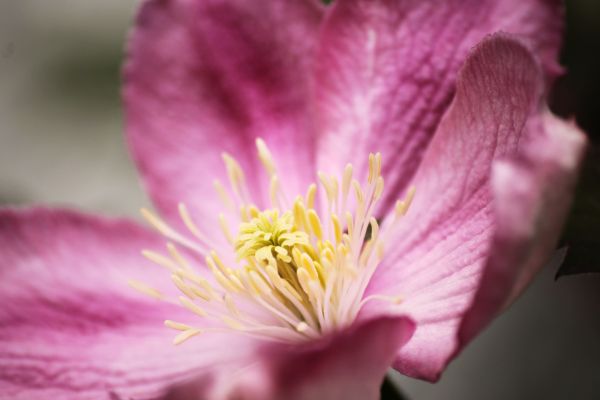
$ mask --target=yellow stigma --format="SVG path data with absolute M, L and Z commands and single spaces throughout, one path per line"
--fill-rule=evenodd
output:
M 278 210 L 268 210 L 260 213 L 251 220 L 240 225 L 239 235 L 235 245 L 238 260 L 243 263 L 246 273 L 255 276 L 267 276 L 267 290 L 272 292 L 275 297 L 281 300 L 281 305 L 300 320 L 295 327 L 299 332 L 308 329 L 307 319 L 316 330 L 321 328 L 320 319 L 312 304 L 325 288 L 326 277 L 323 265 L 329 265 L 331 261 L 322 257 L 337 252 L 331 241 L 322 242 L 313 240 L 320 236 L 321 229 L 320 222 L 313 219 L 313 224 L 303 222 L 311 219 L 310 215 L 317 216 L 313 209 L 306 210 L 302 199 L 298 198 L 294 205 L 295 215 L 291 211 L 280 215 Z M 254 289 L 261 294 L 261 289 Z
M 269 265 L 278 261 L 285 263 L 292 263 L 292 252 L 294 248 L 304 251 L 310 247 L 309 237 L 307 233 L 300 230 L 291 212 L 287 212 L 280 216 L 278 209 L 263 211 L 250 221 L 241 224 L 239 228 L 239 234 L 235 243 L 235 248 L 238 259 L 250 259 L 255 258 L 263 265 Z
M 297 196 L 291 205 L 287 203 L 287 193 L 283 193 L 275 162 L 265 142 L 257 139 L 258 155 L 270 183 L 270 207 L 260 210 L 252 201 L 243 170 L 238 162 L 228 154 L 223 156 L 229 182 L 229 192 L 221 182 L 215 181 L 217 196 L 227 209 L 237 210 L 237 226 L 231 226 L 231 215 L 219 214 L 218 222 L 227 246 L 214 242 L 214 235 L 198 227 L 186 206 L 180 203 L 179 210 L 182 221 L 194 238 L 181 234 L 146 209 L 142 213 L 149 223 L 171 241 L 167 244 L 168 256 L 149 250 L 143 251 L 144 256 L 170 271 L 172 281 L 181 293 L 178 303 L 198 318 L 213 320 L 208 326 L 167 321 L 166 326 L 179 331 L 174 343 L 179 344 L 201 333 L 213 331 L 234 331 L 269 340 L 292 341 L 309 339 L 351 324 L 366 301 L 386 301 L 392 304 L 400 303 L 400 296 L 365 295 L 365 290 L 383 255 L 385 239 L 396 221 L 405 215 L 414 195 L 414 190 L 410 188 L 405 199 L 398 202 L 390 222 L 380 227 L 374 216 L 376 205 L 382 195 L 384 183 L 381 173 L 381 154 L 370 154 L 366 181 L 363 185 L 353 177 L 353 166 L 347 165 L 340 180 L 318 172 L 324 202 L 316 204 L 318 186 L 310 184 L 305 196 Z M 203 255 L 210 274 L 202 273 L 177 249 L 177 245 L 187 248 L 188 252 Z M 152 288 L 133 282 L 132 287 L 159 300 L 165 297 Z

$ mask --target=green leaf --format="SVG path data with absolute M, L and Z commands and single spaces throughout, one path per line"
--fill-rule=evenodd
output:
M 409 400 L 396 386 L 387 375 L 382 385 L 380 390 L 381 396 L 381 400 Z
M 592 273 L 600 273 L 600 262 L 598 254 L 600 251 L 600 240 L 589 240 L 581 239 L 578 240 L 567 248 L 565 259 L 557 272 L 555 278 L 558 279 L 564 276 L 573 275 Z

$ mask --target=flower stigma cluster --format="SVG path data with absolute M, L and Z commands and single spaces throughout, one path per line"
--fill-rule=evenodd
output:
M 231 206 L 237 211 L 239 221 L 237 235 L 233 235 L 224 214 L 219 216 L 220 228 L 229 246 L 229 253 L 223 257 L 223 246 L 216 246 L 193 220 L 185 204 L 179 204 L 179 214 L 193 239 L 178 232 L 151 212 L 143 208 L 142 216 L 167 239 L 168 256 L 148 249 L 142 252 L 145 257 L 169 270 L 173 282 L 181 293 L 178 303 L 200 318 L 197 325 L 166 320 L 165 325 L 180 332 L 173 342 L 177 345 L 198 334 L 213 331 L 234 331 L 263 339 L 290 342 L 306 340 L 350 326 L 366 302 L 376 300 L 398 304 L 401 298 L 376 295 L 365 296 L 365 290 L 383 255 L 385 242 L 394 225 L 407 211 L 414 195 L 414 189 L 409 190 L 404 200 L 397 201 L 393 215 L 381 226 L 373 215 L 384 188 L 380 154 L 369 154 L 367 182 L 362 185 L 354 178 L 352 165 L 346 165 L 341 180 L 322 173 L 317 173 L 320 186 L 312 183 L 304 196 L 297 196 L 290 205 L 280 187 L 278 174 L 272 155 L 263 140 L 257 138 L 258 155 L 270 180 L 270 208 L 261 210 L 251 201 L 243 170 L 238 162 L 226 153 L 223 157 L 229 180 L 229 192 L 221 182 L 215 181 L 215 188 L 222 202 Z M 148 295 L 168 301 L 162 293 L 138 281 L 130 281 L 131 286 Z M 186 254 L 204 255 L 205 265 L 195 267 L 177 246 L 186 248 Z

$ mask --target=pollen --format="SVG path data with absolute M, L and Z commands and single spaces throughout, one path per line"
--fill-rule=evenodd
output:
M 402 301 L 401 296 L 388 297 L 379 295 L 365 296 L 366 288 L 384 254 L 386 239 L 397 223 L 408 211 L 415 192 L 410 188 L 404 199 L 397 202 L 390 221 L 384 220 L 382 227 L 374 216 L 384 189 L 384 181 L 381 175 L 382 154 L 370 154 L 365 182 L 360 183 L 354 176 L 354 167 L 348 163 L 340 178 L 317 172 L 319 186 L 310 183 L 305 195 L 290 196 L 282 191 L 275 161 L 265 142 L 259 138 L 256 143 L 259 158 L 270 186 L 268 207 L 261 209 L 252 201 L 242 167 L 232 156 L 224 154 L 223 159 L 229 180 L 229 186 L 215 180 L 216 195 L 225 209 L 236 210 L 237 226 L 223 214 L 219 215 L 218 226 L 226 246 L 213 241 L 215 233 L 197 225 L 184 203 L 179 206 L 180 217 L 188 232 L 179 232 L 148 210 L 142 210 L 142 216 L 167 239 L 167 254 L 143 249 L 142 255 L 169 271 L 173 283 L 180 293 L 177 303 L 189 312 L 192 323 L 167 320 L 164 325 L 178 332 L 173 343 L 180 344 L 199 335 L 217 331 L 231 331 L 264 339 L 289 342 L 311 339 L 348 326 L 354 321 L 362 307 L 369 301 L 385 301 L 395 306 Z M 138 282 L 132 282 L 131 286 L 139 291 L 162 301 L 168 301 L 163 294 Z

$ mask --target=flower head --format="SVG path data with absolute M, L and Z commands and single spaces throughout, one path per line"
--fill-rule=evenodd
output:
M 158 213 L 142 210 L 154 232 L 131 221 L 100 218 L 68 211 L 37 209 L 0 211 L 0 341 L 0 394 L 17 398 L 161 397 L 169 393 L 182 398 L 327 399 L 375 399 L 383 374 L 390 365 L 411 376 L 435 381 L 452 358 L 522 291 L 553 251 L 570 199 L 585 140 L 576 127 L 553 116 L 542 105 L 546 86 L 557 72 L 559 6 L 550 1 L 426 1 L 336 0 L 330 7 L 308 0 L 246 2 L 241 0 L 148 0 L 143 4 L 131 37 L 123 79 L 128 144 Z

